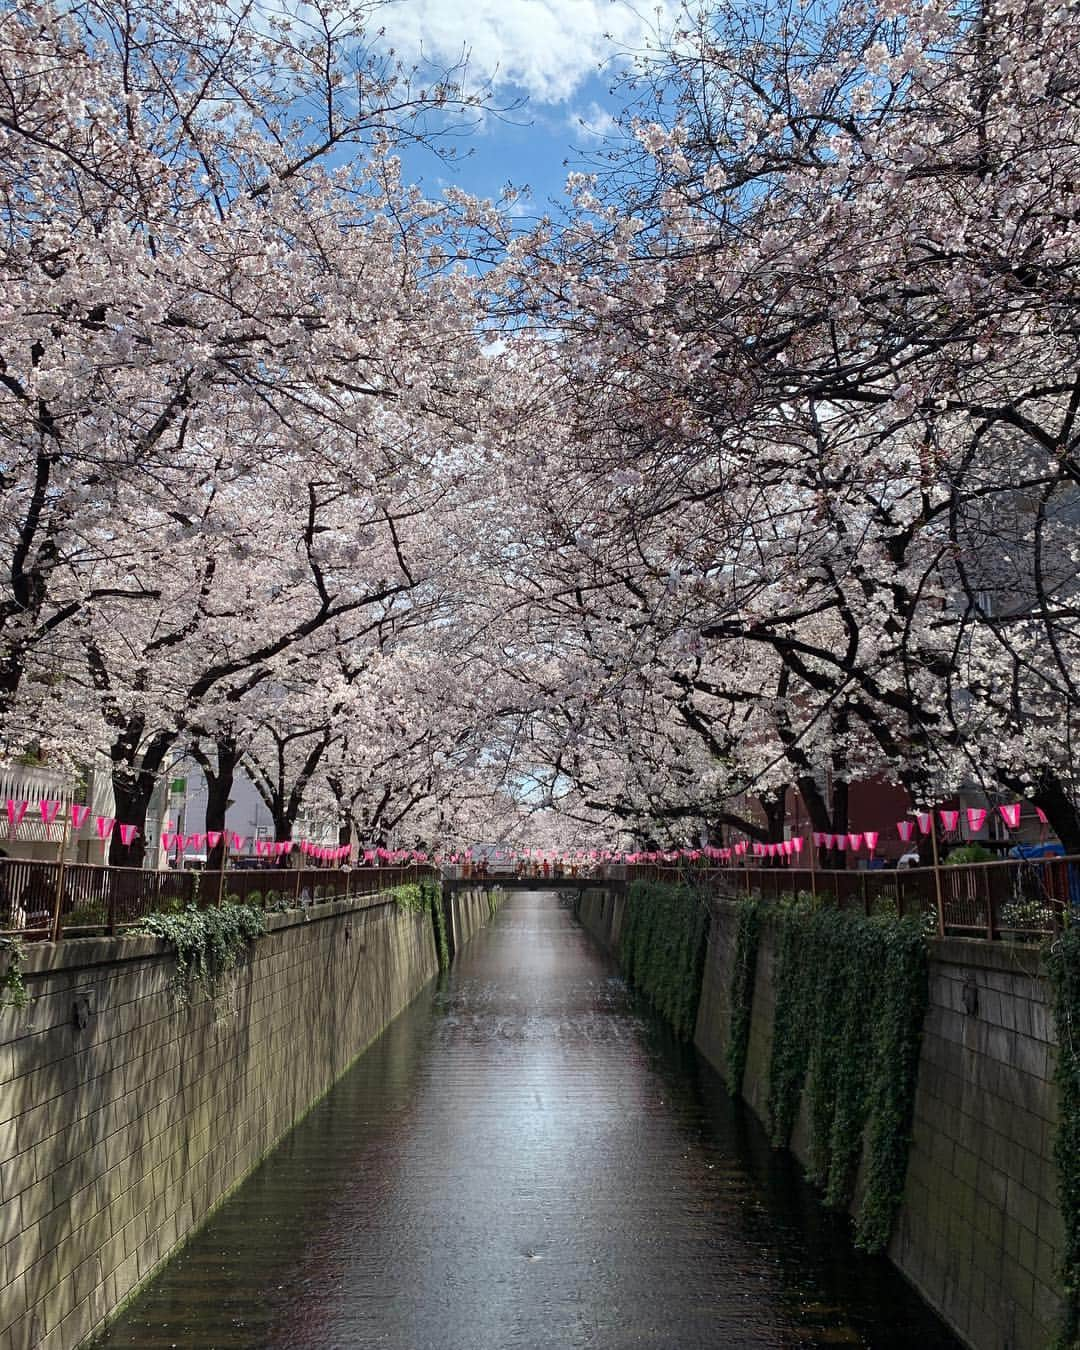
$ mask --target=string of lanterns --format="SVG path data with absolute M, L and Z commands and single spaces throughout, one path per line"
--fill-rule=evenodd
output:
M 750 852 L 756 858 L 799 857 L 809 837 L 816 848 L 855 853 L 864 848 L 873 858 L 882 835 L 878 829 L 837 833 L 813 831 L 806 837 L 801 835 L 772 842 L 741 841 L 730 846 L 648 851 L 588 850 L 495 849 L 491 856 L 495 862 L 577 865 L 588 863 L 651 864 L 685 861 L 734 862 Z M 360 865 L 383 866 L 448 862 L 453 865 L 477 862 L 472 848 L 430 857 L 425 851 L 349 845 L 329 847 L 307 840 L 274 841 L 251 839 L 252 857 L 279 858 L 296 851 L 318 862 L 335 864 L 347 861 Z M 238 854 L 248 846 L 248 838 L 230 830 L 187 834 L 166 830 L 159 836 L 166 853 L 213 851 L 225 840 L 226 849 Z M 140 834 L 138 827 L 101 814 L 93 815 L 95 835 L 105 843 L 116 830 L 126 847 Z M 911 845 L 917 832 L 926 837 L 935 828 L 934 813 L 926 810 L 894 824 L 899 840 Z M 4 802 L 12 840 L 33 802 L 9 798 Z M 63 808 L 63 801 L 48 798 L 37 803 L 48 839 Z M 961 810 L 941 808 L 935 814 L 945 837 L 959 836 Z M 1016 831 L 1020 826 L 1024 803 L 1000 804 L 996 809 L 1008 830 Z M 991 808 L 967 807 L 964 812 L 970 834 L 978 834 L 985 825 Z M 71 830 L 78 832 L 90 821 L 91 807 L 79 804 L 69 805 Z M 1034 807 L 1044 836 L 1049 823 L 1043 809 Z

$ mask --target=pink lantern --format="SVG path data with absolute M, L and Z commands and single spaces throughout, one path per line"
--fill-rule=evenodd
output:
M 908 820 L 897 822 L 897 831 L 900 839 L 906 843 L 911 841 L 915 830 L 915 822 Z
M 76 831 L 84 825 L 90 816 L 90 807 L 85 805 L 76 804 L 72 804 L 71 809 L 71 818 L 73 827 Z
M 943 828 L 947 834 L 953 833 L 958 829 L 959 819 L 959 810 L 947 810 L 941 809 L 938 814 Z
M 998 809 L 1006 825 L 1010 829 L 1017 829 L 1020 824 L 1022 809 L 1022 802 L 1009 805 L 1000 805 Z
M 136 836 L 139 832 L 137 827 L 133 824 L 119 824 L 119 832 L 123 846 L 130 846 Z
M 6 799 L 6 809 L 10 827 L 13 833 L 18 828 L 26 814 L 29 806 L 29 801 L 18 801 L 11 799 Z
M 801 854 L 804 844 L 804 838 L 801 836 L 795 836 L 791 842 L 795 854 Z
M 1048 818 L 1044 810 L 1036 805 L 1035 809 L 1038 820 L 1043 826 L 1048 825 Z
M 861 846 L 863 841 L 863 837 L 862 833 L 848 833 L 847 840 L 849 846 L 852 851 L 857 851 Z
M 53 824 L 62 806 L 62 802 L 55 800 L 43 800 L 39 802 L 39 807 L 44 824 L 48 829 Z
M 932 826 L 932 815 L 929 811 L 924 813 L 916 813 L 916 817 L 919 829 L 922 834 L 930 834 Z
M 867 847 L 872 856 L 875 851 L 879 840 L 879 831 L 865 831 L 864 837 Z
M 95 826 L 98 837 L 103 841 L 110 838 L 114 827 L 116 823 L 115 818 L 102 816 L 97 816 L 95 819 Z
M 965 809 L 969 829 L 973 834 L 981 831 L 985 823 L 988 813 L 987 808 L 975 807 L 969 807 Z

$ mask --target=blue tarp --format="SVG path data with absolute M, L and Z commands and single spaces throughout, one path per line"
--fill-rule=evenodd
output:
M 1061 843 L 1048 842 L 1035 844 L 1016 844 L 1009 852 L 1010 856 L 1032 862 L 1064 856 L 1065 851 Z M 1067 864 L 1069 904 L 1074 911 L 1080 910 L 1080 868 L 1074 863 Z
M 1024 859 L 1036 859 L 1063 856 L 1065 851 L 1061 844 L 1048 842 L 1035 844 L 1018 844 L 1009 850 L 1009 856 Z

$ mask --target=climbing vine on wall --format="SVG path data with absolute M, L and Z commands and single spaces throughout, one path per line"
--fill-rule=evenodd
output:
M 1059 1093 L 1058 1123 L 1055 1145 L 1059 1198 L 1064 1230 L 1061 1274 L 1064 1296 L 1063 1317 L 1059 1346 L 1072 1348 L 1080 1344 L 1080 925 L 1073 925 L 1055 940 L 1046 958 L 1046 967 L 1051 983 L 1058 1048 L 1055 1074 Z
M 133 931 L 154 935 L 166 942 L 175 951 L 176 963 L 173 984 L 178 1001 L 184 1005 L 190 1003 L 195 989 L 200 988 L 213 999 L 218 994 L 223 976 L 235 967 L 240 957 L 254 940 L 265 932 L 265 918 L 263 910 L 248 904 L 226 903 L 218 907 L 200 909 L 191 907 L 176 913 L 153 913 L 144 917 Z
M 865 1143 L 865 1184 L 855 1219 L 857 1245 L 870 1252 L 882 1251 L 887 1245 L 904 1190 L 922 1026 L 927 1003 L 927 959 L 925 942 L 915 920 L 867 918 L 829 909 L 812 912 L 797 906 L 777 911 L 776 1000 L 767 1110 L 770 1134 L 775 1145 L 788 1146 L 804 1091 L 809 1129 L 809 1171 L 831 1206 L 848 1206 Z
M 449 965 L 449 952 L 445 916 L 442 900 L 442 893 L 440 885 L 433 881 L 424 881 L 421 885 L 421 890 L 425 898 L 426 905 L 431 915 L 438 959 L 439 969 L 444 971 Z
M 27 1005 L 28 997 L 22 975 L 22 962 L 24 955 L 24 945 L 18 937 L 6 937 L 0 937 L 0 1010 L 4 1007 L 23 1008 Z
M 762 911 L 762 905 L 759 897 L 739 902 L 734 958 L 730 994 L 730 1018 L 726 1065 L 728 1086 L 733 1093 L 740 1093 L 746 1064 Z
M 401 908 L 414 912 L 430 914 L 439 967 L 443 971 L 449 966 L 449 949 L 440 886 L 433 881 L 425 880 L 418 883 L 406 883 L 393 888 L 389 893 Z
M 706 898 L 689 886 L 638 880 L 630 885 L 621 940 L 621 963 L 628 980 L 641 990 L 682 1039 L 693 1036 L 699 1001 L 707 937 L 709 912 Z

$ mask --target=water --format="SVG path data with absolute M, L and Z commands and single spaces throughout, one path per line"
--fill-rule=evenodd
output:
M 756 1123 L 693 1052 L 677 1046 L 628 992 L 612 964 L 552 894 L 513 894 L 445 976 L 406 1011 L 113 1327 L 102 1343 L 110 1347 L 284 1348 L 387 1347 L 391 1350 L 692 1349 L 699 1347 L 787 1346 L 954 1347 L 957 1343 L 887 1262 L 854 1254 L 843 1221 L 822 1211 L 790 1160 L 769 1150 Z

